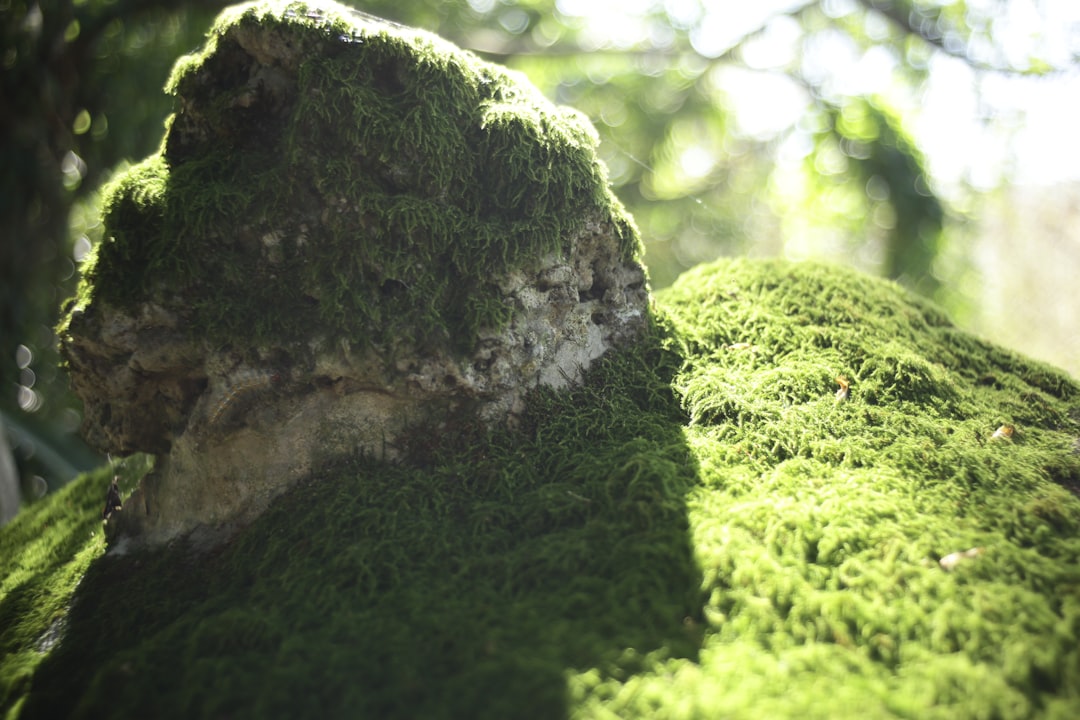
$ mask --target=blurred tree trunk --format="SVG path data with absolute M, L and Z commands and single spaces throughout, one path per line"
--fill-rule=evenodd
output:
M 0 298 L 0 409 L 15 420 L 37 409 L 37 424 L 56 427 L 62 413 L 72 405 L 65 375 L 56 373 L 57 360 L 53 330 L 60 301 L 72 294 L 77 277 L 68 220 L 74 203 L 96 187 L 105 173 L 123 159 L 142 157 L 155 143 L 170 102 L 159 90 L 176 55 L 192 48 L 203 33 L 209 10 L 228 4 L 220 0 L 182 3 L 178 0 L 48 0 L 13 0 L 0 6 Z M 86 468 L 87 450 L 69 429 L 47 438 L 34 437 L 34 445 L 48 444 L 77 470 Z M 12 446 L 22 471 L 33 450 Z M 69 480 L 37 466 L 33 467 L 55 485 Z M 15 354 L 21 344 L 28 349 L 18 362 Z
M 20 372 L 15 363 L 15 348 L 41 325 L 51 325 L 55 315 L 53 292 L 42 298 L 42 288 L 53 288 L 62 270 L 70 194 L 65 190 L 61 168 L 73 145 L 72 129 L 80 73 L 91 59 L 87 41 L 65 42 L 65 32 L 74 20 L 71 2 L 58 2 L 45 13 L 39 6 L 13 2 L 3 10 L 2 100 L 0 104 L 0 359 L 0 375 L 7 393 Z
M 126 79 L 110 77 L 100 71 L 106 57 L 99 46 L 103 35 L 119 21 L 132 25 L 150 16 L 159 21 L 162 14 L 218 7 L 228 3 L 217 0 L 182 3 L 177 0 L 131 0 L 74 2 L 66 0 L 38 3 L 16 0 L 0 5 L 2 79 L 0 83 L 0 378 L 8 388 L 19 372 L 13 361 L 16 347 L 54 323 L 61 283 L 74 277 L 74 268 L 67 242 L 68 214 L 84 177 L 98 175 L 125 156 L 105 151 L 102 163 L 87 164 L 82 157 L 88 150 L 78 137 L 106 102 L 105 82 Z M 111 143 L 124 153 L 123 138 L 111 138 Z M 171 63 L 177 49 L 167 48 Z
M 20 497 L 18 477 L 2 417 L 0 417 L 0 526 L 7 524 L 17 513 L 20 506 Z

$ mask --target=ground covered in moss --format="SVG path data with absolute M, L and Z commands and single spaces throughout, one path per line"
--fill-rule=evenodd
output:
M 959 332 L 940 312 L 890 284 L 846 270 L 810 264 L 726 261 L 690 273 L 657 297 L 655 332 L 647 343 L 599 362 L 576 391 L 537 393 L 519 431 L 482 434 L 470 427 L 430 441 L 421 462 L 394 466 L 359 457 L 311 477 L 225 545 L 199 551 L 180 541 L 160 551 L 106 556 L 97 519 L 109 477 L 90 475 L 25 511 L 0 533 L 0 700 L 8 717 L 671 717 L 1000 717 L 1076 717 L 1080 710 L 1080 385 L 1064 374 Z M 939 560 L 978 547 L 948 571 Z

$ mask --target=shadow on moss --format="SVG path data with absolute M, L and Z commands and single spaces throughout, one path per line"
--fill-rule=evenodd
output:
M 392 466 L 362 459 L 328 470 L 280 499 L 262 518 L 215 551 L 197 554 L 181 542 L 155 554 L 102 558 L 87 574 L 62 644 L 41 666 L 22 717 L 136 716 L 151 717 L 559 717 L 568 714 L 567 673 L 590 666 L 631 673 L 627 658 L 654 651 L 696 660 L 701 622 L 701 578 L 692 550 L 684 496 L 699 480 L 683 434 L 685 420 L 670 392 L 671 358 L 655 345 L 649 350 L 624 353 L 601 362 L 574 393 L 535 395 L 522 431 L 478 438 L 468 429 L 437 441 L 425 467 Z

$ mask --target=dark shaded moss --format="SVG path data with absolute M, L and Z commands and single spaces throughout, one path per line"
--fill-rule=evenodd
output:
M 537 393 L 521 431 L 479 435 L 473 427 L 435 441 L 426 468 L 392 466 L 362 459 L 327 470 L 291 492 L 226 546 L 199 556 L 181 544 L 155 553 L 101 561 L 86 575 L 80 601 L 71 612 L 64 648 L 53 654 L 39 673 L 23 716 L 90 716 L 103 711 L 119 716 L 200 717 L 224 714 L 252 717 L 556 717 L 566 714 L 566 668 L 616 663 L 626 646 L 659 649 L 684 658 L 696 655 L 700 580 L 690 543 L 684 496 L 696 484 L 695 467 L 682 436 L 682 416 L 669 388 L 670 355 L 654 347 L 605 359 L 573 393 Z M 84 673 L 88 656 L 95 658 L 91 673 Z

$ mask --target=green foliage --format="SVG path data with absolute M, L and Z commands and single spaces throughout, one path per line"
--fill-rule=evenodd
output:
M 278 500 L 265 515 L 213 552 L 185 545 L 93 561 L 67 616 L 64 638 L 6 697 L 15 717 L 153 716 L 324 717 L 1072 717 L 1080 707 L 1080 574 L 1075 563 L 1080 539 L 1080 388 L 1068 376 L 959 332 L 937 308 L 890 283 L 824 265 L 731 261 L 700 269 L 658 296 L 654 333 L 645 345 L 601 360 L 576 391 L 534 394 L 519 430 L 489 433 L 463 426 L 440 438 L 418 428 L 416 464 L 391 466 L 362 458 L 322 471 Z M 52 616 L 32 614 L 6 656 L 23 659 Z M 2 548 L 18 554 L 30 536 L 0 530 Z M 982 548 L 947 571 L 938 561 L 968 548 Z M 69 559 L 100 545 L 88 538 L 67 550 Z M 59 528 L 91 522 L 84 514 L 65 521 L 50 514 Z M 1011 441 L 991 438 L 1004 423 L 1015 428 Z M 838 375 L 850 382 L 847 399 L 836 398 Z M 71 582 L 58 591 L 57 608 L 69 603 Z M 21 660 L 4 660 L 4 678 Z
M 498 302 L 492 278 L 554 252 L 563 252 L 588 215 L 614 219 L 626 258 L 639 252 L 636 230 L 608 189 L 591 128 L 578 114 L 551 106 L 522 79 L 424 35 L 378 24 L 359 25 L 347 14 L 313 15 L 298 4 L 272 12 L 266 7 L 248 7 L 222 15 L 202 53 L 179 62 L 168 87 L 184 97 L 187 109 L 174 120 L 160 154 L 134 167 L 112 184 L 103 198 L 105 235 L 86 274 L 85 296 L 124 306 L 157 294 L 181 293 L 194 303 L 191 329 L 217 343 L 246 344 L 269 338 L 332 337 L 358 344 L 387 343 L 414 328 L 426 328 L 433 340 L 449 339 L 457 348 L 469 348 L 481 328 L 505 324 L 510 310 Z M 297 49 L 296 87 L 269 89 L 238 70 L 255 62 L 239 48 L 239 38 L 257 23 Z M 250 112 L 238 111 L 235 98 L 256 96 Z
M 944 239 L 946 211 L 942 201 L 931 190 L 930 175 L 918 147 L 904 129 L 901 117 L 883 106 L 881 99 L 853 98 L 838 106 L 825 105 L 825 127 L 816 134 L 814 150 L 804 160 L 807 179 L 802 212 L 808 223 L 836 230 L 847 228 L 856 246 L 867 244 L 875 237 L 880 237 L 884 246 L 884 274 L 917 289 L 927 297 L 935 297 L 940 285 L 933 268 L 934 261 L 939 257 Z

